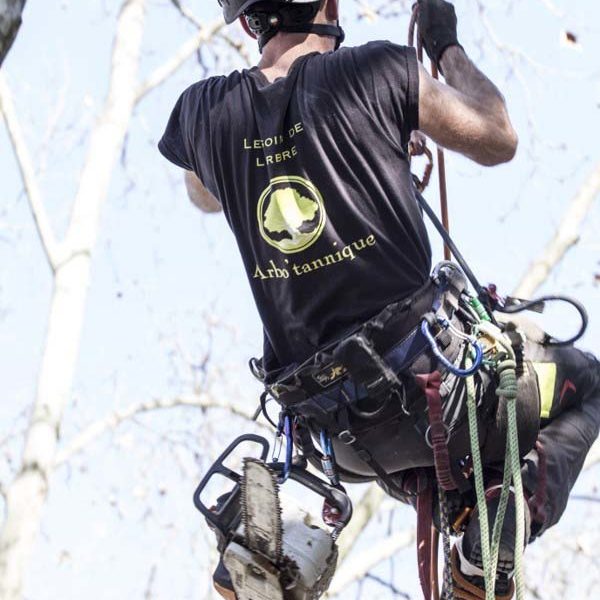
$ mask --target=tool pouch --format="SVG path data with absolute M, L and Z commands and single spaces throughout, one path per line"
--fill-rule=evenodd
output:
M 364 387 L 370 398 L 381 401 L 387 400 L 394 391 L 399 391 L 403 388 L 401 381 L 384 360 L 376 351 L 368 339 L 360 333 L 344 340 L 334 351 L 334 359 L 345 366 L 354 382 Z

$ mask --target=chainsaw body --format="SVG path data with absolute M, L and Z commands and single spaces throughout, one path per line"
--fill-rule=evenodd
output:
M 310 600 L 319 598 L 328 588 L 337 566 L 337 547 L 334 540 L 352 516 L 352 506 L 349 498 L 342 489 L 329 484 L 304 469 L 293 466 L 288 477 L 322 497 L 339 517 L 332 532 L 318 525 L 313 517 L 288 496 L 283 496 L 284 512 L 279 489 L 284 467 L 282 463 L 266 463 L 269 447 L 267 440 L 258 436 L 247 435 L 239 438 L 221 455 L 199 485 L 194 496 L 195 504 L 217 535 L 219 550 L 231 578 L 238 600 Z M 227 477 L 235 484 L 230 493 L 220 499 L 217 507 L 208 508 L 202 501 L 202 494 L 212 477 L 217 474 Z M 236 473 L 223 464 L 241 443 L 254 442 L 261 447 L 260 458 L 245 458 L 242 473 Z

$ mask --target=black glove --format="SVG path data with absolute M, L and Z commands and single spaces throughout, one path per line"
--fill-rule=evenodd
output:
M 459 45 L 457 34 L 457 18 L 454 7 L 452 4 L 443 0 L 418 0 L 419 12 L 418 25 L 420 34 L 426 51 L 431 60 L 440 68 L 440 60 L 445 50 L 450 46 Z

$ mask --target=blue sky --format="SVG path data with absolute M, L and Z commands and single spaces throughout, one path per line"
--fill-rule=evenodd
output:
M 102 221 L 73 400 L 62 430 L 66 441 L 83 425 L 132 402 L 189 391 L 194 381 L 180 356 L 183 351 L 195 360 L 207 349 L 207 322 L 216 327 L 212 349 L 222 376 L 214 389 L 253 407 L 258 389 L 245 370 L 247 358 L 260 351 L 260 327 L 233 239 L 222 216 L 202 216 L 186 200 L 180 173 L 160 157 L 155 146 L 174 102 L 184 87 L 208 74 L 192 59 L 166 84 L 144 100 L 134 113 L 123 159 L 115 171 Z M 448 156 L 452 232 L 483 281 L 493 281 L 508 292 L 551 235 L 566 205 L 600 157 L 596 136 L 600 122 L 600 5 L 585 0 L 550 2 L 531 0 L 510 5 L 501 0 L 486 2 L 491 33 L 469 1 L 457 2 L 463 46 L 504 91 L 522 144 L 513 163 L 488 171 L 456 156 Z M 162 565 L 156 576 L 157 598 L 192 598 L 207 585 L 196 555 L 189 555 L 190 540 L 198 540 L 202 530 L 188 498 L 200 470 L 242 425 L 221 414 L 210 420 L 176 411 L 127 426 L 97 443 L 69 469 L 60 469 L 55 478 L 28 589 L 30 598 L 142 598 L 148 572 L 156 560 Z M 106 89 L 117 2 L 64 0 L 60 3 L 28 3 L 22 32 L 3 68 L 13 90 L 28 143 L 39 169 L 47 208 L 57 232 L 64 232 L 86 145 L 86 135 L 93 124 Z M 5 436 L 25 425 L 21 415 L 32 401 L 45 331 L 51 285 L 4 128 L 0 128 L 0 377 L 3 384 L 0 424 Z M 592 275 L 600 270 L 600 211 L 597 203 L 582 229 L 580 242 L 553 275 L 544 290 L 574 293 L 592 309 L 599 301 Z M 165 0 L 149 1 L 142 76 L 163 62 L 194 31 Z M 405 40 L 406 14 L 386 22 L 344 19 L 350 45 L 376 39 Z M 582 345 L 599 353 L 600 325 L 592 312 L 591 328 Z M 210 75 L 240 65 L 202 54 Z M 561 334 L 571 325 L 563 314 L 550 314 L 544 323 Z M 190 5 L 203 20 L 217 16 L 216 2 Z M 560 42 L 566 30 L 576 32 L 581 44 L 574 48 Z M 166 431 L 174 431 L 178 444 L 163 444 Z M 341 4 L 351 15 L 357 4 L 346 1 Z M 11 466 L 0 462 L 0 474 L 5 478 Z M 434 181 L 427 196 L 437 205 Z M 170 490 L 166 496 L 156 492 L 162 484 Z M 149 506 L 153 512 L 150 526 L 145 515 Z M 18 456 L 18 438 L 10 448 Z M 48 124 L 55 124 L 47 140 Z

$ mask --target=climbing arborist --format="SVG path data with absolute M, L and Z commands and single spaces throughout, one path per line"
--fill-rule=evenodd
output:
M 392 496 L 418 506 L 420 534 L 428 536 L 430 521 L 459 535 L 451 556 L 454 598 L 486 598 L 480 512 L 474 489 L 474 454 L 467 422 L 467 401 L 476 402 L 486 504 L 492 524 L 501 502 L 507 426 L 502 414 L 507 371 L 518 376 L 518 425 L 524 492 L 518 499 L 513 488 L 500 537 L 494 594 L 499 598 L 512 598 L 515 563 L 526 544 L 558 521 L 600 424 L 600 369 L 596 360 L 571 347 L 552 344 L 552 339 L 515 316 L 497 320 L 491 310 L 499 305 L 491 294 L 487 303 L 468 296 L 461 270 L 444 262 L 431 276 L 431 251 L 410 166 L 411 133 L 419 130 L 442 146 L 489 167 L 513 159 L 518 143 L 501 92 L 472 62 L 458 41 L 455 8 L 444 0 L 418 0 L 418 27 L 426 52 L 444 76 L 446 85 L 434 80 L 418 62 L 414 49 L 382 41 L 344 48 L 337 0 L 220 0 L 227 24 L 238 20 L 246 33 L 257 39 L 262 58 L 256 67 L 192 84 L 178 99 L 158 148 L 164 156 L 183 169 L 190 198 L 204 212 L 223 212 L 235 235 L 264 328 L 264 357 L 252 367 L 293 424 L 294 442 L 304 457 L 321 466 L 331 482 L 377 480 Z M 235 598 L 233 586 L 221 564 L 214 581 L 224 597 Z M 432 595 L 426 555 L 419 558 L 424 594 Z M 516 544 L 517 514 L 524 515 L 523 540 Z

